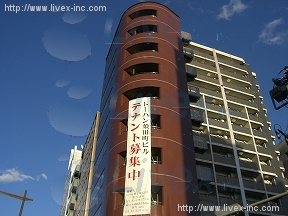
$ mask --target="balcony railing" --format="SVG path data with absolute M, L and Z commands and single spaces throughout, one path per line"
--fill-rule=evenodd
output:
M 279 190 L 278 186 L 274 185 L 266 185 L 266 190 L 269 192 L 279 193 L 280 190 Z
M 240 166 L 243 168 L 251 169 L 255 170 L 259 170 L 259 166 L 258 164 L 254 162 L 250 162 L 242 160 L 239 160 Z
M 261 183 L 254 182 L 252 181 L 244 180 L 243 178 L 243 184 L 245 188 L 248 188 L 258 190 L 264 190 L 264 185 Z
M 199 87 L 201 93 L 204 93 L 210 96 L 221 98 L 222 98 L 222 95 L 220 91 L 216 91 L 207 89 L 205 88 Z
M 190 64 L 194 64 L 192 65 L 197 67 L 195 68 L 199 67 L 200 68 L 204 68 L 208 70 L 214 71 L 216 74 L 216 67 L 214 67 L 210 65 L 204 63 L 196 62 L 198 61 L 194 61 Z
M 222 137 L 212 136 L 211 134 L 211 142 L 225 145 L 226 146 L 232 146 L 231 140 L 230 139 L 220 138 Z
M 246 105 L 257 109 L 258 108 L 256 104 L 252 102 L 251 102 L 248 100 L 244 100 L 237 97 L 232 96 L 228 95 L 226 95 L 227 100 L 234 101 L 232 102 L 237 102 L 242 105 Z
M 204 53 L 200 51 L 194 49 L 193 52 L 194 50 L 194 54 L 200 56 L 205 59 L 209 59 L 214 61 L 214 58 L 211 51 L 211 55 Z
M 253 115 L 249 115 L 250 120 L 256 121 L 257 122 L 261 122 L 262 124 L 262 122 L 261 118 L 258 117 Z
M 224 122 L 216 120 L 209 118 L 209 125 L 214 126 L 216 126 L 222 129 L 228 129 L 228 125 L 227 122 Z
M 249 97 L 252 98 L 255 93 L 252 90 L 244 88 L 244 87 L 234 85 L 230 83 L 224 82 L 224 87 L 227 87 L 240 94 L 240 93 L 243 94 L 244 94 L 242 97 L 244 97 L 244 95 L 245 95 L 246 98 L 246 94 L 249 99 Z
M 235 186 L 239 186 L 239 182 L 237 178 L 228 177 L 222 176 L 217 176 L 216 179 L 217 179 L 217 183 L 228 185 Z
M 189 98 L 191 102 L 197 102 L 200 98 L 201 97 L 200 93 L 199 88 L 191 85 L 187 85 Z
M 211 154 L 206 152 L 202 154 L 198 153 L 195 153 L 195 156 L 196 160 L 199 159 L 209 161 L 211 162 L 212 161 Z
M 247 128 L 239 126 L 240 125 L 233 124 L 232 127 L 234 131 L 236 131 L 246 134 L 251 134 L 250 130 Z
M 201 194 L 200 192 L 199 197 L 199 201 L 203 201 L 213 203 L 211 204 L 216 204 L 217 202 L 217 200 L 215 196 L 211 195 Z
M 267 165 L 261 164 L 262 171 L 270 172 L 271 173 L 275 173 L 275 171 L 274 167 Z
M 250 144 L 246 144 L 242 142 L 235 141 L 236 146 L 239 148 L 247 150 L 255 151 L 254 145 Z
M 233 60 L 229 61 L 230 60 L 226 60 L 220 57 L 218 56 L 220 55 L 217 56 L 218 58 L 219 63 L 222 63 L 230 65 L 239 69 L 247 71 L 245 70 L 247 70 L 245 66 L 243 65 L 245 64 L 238 64 L 233 62 Z
M 267 138 L 267 135 L 264 133 L 260 131 L 254 130 L 253 131 L 254 136 L 262 137 Z
M 268 148 L 260 147 L 262 146 L 257 146 L 257 151 L 260 153 L 266 154 L 270 155 L 271 154 L 269 149 Z
M 247 77 L 239 75 L 240 74 L 235 74 L 226 70 L 223 70 L 222 68 L 221 73 L 230 77 L 233 77 L 238 79 L 241 80 L 248 82 L 249 82 L 249 79 Z
M 197 74 L 197 80 L 199 80 L 212 83 L 218 85 L 219 85 L 219 80 L 217 79 L 212 78 L 207 76 L 205 76 L 201 74 Z
M 221 156 L 217 154 L 213 154 L 214 162 L 222 163 L 223 164 L 227 165 L 231 165 L 235 166 L 235 159 L 231 157 Z

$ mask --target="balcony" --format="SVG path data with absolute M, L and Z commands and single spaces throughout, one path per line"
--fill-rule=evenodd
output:
M 192 65 L 197 67 L 195 68 L 206 68 L 204 69 L 212 71 L 216 73 L 216 68 L 217 67 L 213 66 L 203 63 L 201 63 L 197 61 L 194 61 L 190 64 L 194 64 Z
M 253 135 L 256 136 L 264 138 L 267 138 L 266 134 L 262 132 L 257 130 L 253 130 Z
M 254 162 L 250 162 L 242 160 L 239 160 L 240 166 L 243 168 L 251 169 L 255 170 L 259 170 L 259 166 L 258 164 Z
M 191 117 L 192 123 L 192 125 L 197 125 L 197 126 L 201 125 L 204 121 L 203 112 L 203 110 L 195 108 L 190 108 Z
M 234 102 L 236 102 L 242 105 L 246 105 L 252 107 L 256 109 L 258 109 L 257 105 L 255 103 L 248 100 L 240 99 L 240 98 L 228 95 L 226 95 L 227 100 Z
M 198 149 L 198 150 L 205 151 L 208 149 L 207 140 L 208 136 L 207 138 L 207 134 L 204 134 L 193 132 L 193 135 L 194 147 Z
M 223 106 L 217 105 L 206 103 L 206 108 L 217 112 L 220 113 L 225 113 L 225 108 Z
M 211 205 L 213 204 L 217 204 L 217 200 L 215 196 L 213 195 L 208 195 L 199 193 L 199 201 L 202 201 L 210 203 Z
M 219 56 L 219 53 L 217 56 L 219 63 L 221 63 L 229 65 L 237 68 L 241 70 L 245 70 L 245 71 L 247 70 L 245 66 L 244 67 L 244 63 L 242 64 L 238 64 L 234 62 L 233 61 L 232 59 L 228 60 L 229 59 L 223 59 L 223 57 Z M 237 61 L 236 59 L 235 61 Z
M 197 69 L 195 68 L 196 67 L 190 66 L 186 64 L 185 66 L 186 72 L 187 81 L 189 82 L 194 80 L 197 76 Z
M 217 127 L 223 129 L 228 129 L 228 127 L 227 122 L 224 122 L 217 120 L 209 118 L 209 125 Z
M 242 142 L 235 141 L 235 143 L 238 148 L 252 151 L 255 151 L 254 145 L 252 144 L 246 144 Z
M 250 130 L 248 128 L 239 126 L 240 125 L 233 124 L 232 127 L 234 131 L 240 132 L 246 134 L 251 134 Z
M 222 176 L 218 176 L 220 175 L 216 176 L 217 182 L 217 183 L 222 184 L 234 186 L 239 186 L 239 182 L 237 178 Z
M 229 108 L 229 112 L 230 116 L 238 117 L 246 119 L 247 118 L 246 114 L 236 110 L 230 109 Z
M 253 115 L 249 115 L 249 119 L 256 122 L 262 123 L 262 122 L 261 118 L 258 117 Z
M 194 57 L 194 53 L 192 49 L 185 47 L 183 47 L 183 50 L 185 63 L 188 63 L 192 61 Z
M 224 87 L 227 87 L 234 90 L 234 91 L 238 91 L 239 92 L 248 94 L 250 97 L 254 97 L 253 96 L 255 93 L 251 90 L 244 87 L 235 85 L 230 83 L 224 82 Z
M 267 165 L 261 164 L 262 171 L 268 172 L 271 173 L 275 173 L 275 171 L 274 167 Z
M 255 146 L 257 147 L 257 151 L 260 153 L 261 153 L 265 154 L 270 155 L 270 150 L 267 148 L 266 148 L 259 146 Z
M 211 142 L 225 145 L 226 146 L 232 146 L 231 140 L 229 139 L 227 139 L 215 136 L 211 136 Z
M 203 75 L 198 73 L 197 76 L 197 80 L 200 80 L 202 82 L 207 82 L 212 83 L 216 85 L 219 85 L 219 80 L 215 78 L 215 79 L 211 77 Z
M 221 164 L 227 165 L 231 165 L 235 166 L 235 159 L 231 157 L 223 156 L 221 156 L 217 154 L 213 154 L 214 162 L 223 163 Z
M 279 193 L 280 191 L 278 187 L 279 186 L 273 185 L 266 185 L 266 189 L 268 192 Z
M 239 80 L 245 81 L 249 83 L 250 83 L 249 79 L 245 76 L 241 76 L 240 74 L 230 72 L 226 70 L 223 70 L 222 68 L 221 73 L 221 74 L 226 75 L 230 77 L 235 78 Z
M 188 84 L 188 86 L 187 84 L 189 98 L 191 102 L 197 102 L 200 98 L 201 97 L 200 93 L 199 88 Z
M 200 153 L 195 153 L 195 157 L 197 161 L 197 159 L 205 160 L 211 162 L 212 161 L 211 154 L 206 152 L 202 154 Z
M 208 182 L 214 181 L 212 169 L 208 167 L 200 166 L 196 166 L 197 174 L 197 179 L 205 181 L 210 181 Z
M 220 91 L 218 90 L 219 91 L 215 90 L 217 91 L 213 90 L 210 90 L 205 88 L 199 87 L 201 93 L 204 93 L 210 96 L 215 97 L 222 98 L 222 95 Z
M 211 51 L 211 55 L 200 51 L 195 49 L 193 50 L 195 55 L 200 56 L 205 59 L 213 60 L 214 62 L 214 58 L 212 53 Z
M 223 206 L 225 205 L 226 206 L 232 205 L 236 203 L 240 204 L 243 202 L 239 200 L 234 200 L 229 198 L 219 197 L 220 205 Z
M 264 185 L 262 183 L 258 183 L 253 181 L 250 181 L 243 179 L 243 184 L 245 188 L 253 189 L 258 190 L 264 190 Z

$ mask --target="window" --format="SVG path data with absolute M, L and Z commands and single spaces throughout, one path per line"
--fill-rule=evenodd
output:
M 159 164 L 163 163 L 161 161 L 161 150 L 162 150 L 161 148 L 153 147 L 151 149 L 151 163 L 154 164 Z
M 141 44 L 137 44 L 132 46 L 127 49 L 127 50 L 131 55 L 139 52 L 146 52 L 148 51 L 153 52 L 157 52 L 158 50 L 158 44 L 156 43 L 139 43 Z
M 162 203 L 162 186 L 152 186 L 151 191 L 151 204 L 154 205 L 162 205 L 163 201 Z
M 151 115 L 151 128 L 154 129 L 160 129 L 160 115 L 152 114 Z
M 152 9 L 143 9 L 145 10 L 140 10 L 133 13 L 128 16 L 132 19 L 133 19 L 143 16 L 157 16 L 157 11 Z
M 132 36 L 137 34 L 146 32 L 157 33 L 157 26 L 155 25 L 141 25 L 143 26 L 138 26 L 128 31 L 129 35 Z
M 130 67 L 125 70 L 130 76 L 139 75 L 137 74 L 151 73 L 155 73 L 155 74 L 159 72 L 159 68 L 157 63 L 142 63 L 140 64 L 134 65 Z
M 131 100 L 138 98 L 144 97 L 159 98 L 159 87 L 140 87 L 142 88 L 138 88 L 132 89 L 124 93 L 123 94 L 124 98 L 123 103 L 125 103 Z

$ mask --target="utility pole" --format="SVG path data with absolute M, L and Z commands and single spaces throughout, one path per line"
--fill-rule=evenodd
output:
M 21 196 L 14 194 L 2 191 L 0 191 L 0 194 L 2 194 L 12 197 L 16 199 L 22 200 L 22 203 L 20 209 L 19 216 L 23 215 L 22 214 L 22 213 L 24 206 L 25 201 L 33 201 L 33 199 L 29 198 L 26 197 L 27 193 L 27 189 L 26 191 L 25 189 L 24 196 Z

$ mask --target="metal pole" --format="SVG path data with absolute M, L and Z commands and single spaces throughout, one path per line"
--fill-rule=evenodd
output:
M 245 206 L 244 205 L 243 210 L 246 210 L 244 209 L 250 206 L 256 206 L 270 201 L 274 200 L 278 198 L 280 198 L 284 196 L 288 195 L 288 191 L 285 192 L 266 199 L 259 201 L 250 205 Z M 228 213 L 221 214 L 221 216 L 228 216 L 232 214 L 236 213 L 242 210 L 243 209 L 238 209 L 240 210 L 230 212 Z
M 26 200 L 27 189 L 26 191 L 25 189 L 24 195 L 22 199 L 22 203 L 20 209 L 19 216 L 23 215 L 22 214 L 23 208 L 24 208 L 24 204 Z

